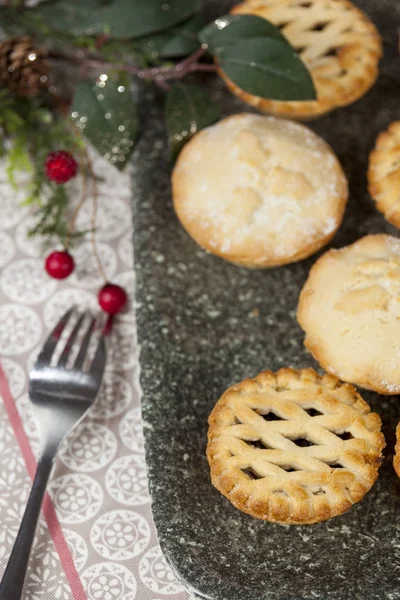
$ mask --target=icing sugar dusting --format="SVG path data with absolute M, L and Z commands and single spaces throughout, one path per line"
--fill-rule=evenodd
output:
M 185 200 L 184 208 L 186 221 L 212 234 L 214 247 L 225 253 L 241 251 L 252 242 L 263 248 L 267 254 L 281 256 L 293 254 L 316 239 L 326 237 L 337 228 L 345 185 L 342 176 L 338 177 L 337 160 L 323 140 L 303 125 L 279 119 L 249 114 L 226 119 L 204 131 L 191 142 L 193 149 L 187 148 L 184 161 L 177 166 L 177 172 L 184 178 Z
M 378 364 L 376 368 L 376 372 L 378 376 L 379 380 L 378 384 L 380 388 L 381 388 L 393 394 L 400 393 L 400 383 L 396 383 L 389 379 L 390 375 L 389 376 L 388 369 L 389 365 L 382 365 Z M 397 372 L 400 365 L 399 357 L 397 355 L 397 359 L 395 367 L 397 368 Z M 393 370 L 393 364 L 392 367 Z
M 390 251 L 396 255 L 400 255 L 400 239 L 392 236 L 387 235 L 385 238 L 386 244 Z

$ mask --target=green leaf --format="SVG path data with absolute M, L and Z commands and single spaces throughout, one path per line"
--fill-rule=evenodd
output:
M 111 36 L 119 38 L 135 38 L 139 37 L 167 29 L 185 20 L 189 17 L 194 14 L 198 6 L 198 0 L 135 0 L 134 4 L 131 0 L 117 0 L 106 10 Z
M 15 36 L 19 36 L 26 35 L 27 31 L 26 30 L 22 12 L 14 7 L 6 6 L 0 6 L 0 18 L 1 28 L 2 34 L 6 34 L 7 37 Z
M 108 34 L 115 38 L 136 38 L 167 29 L 174 26 L 190 17 L 197 10 L 198 0 L 134 0 L 116 0 L 106 3 L 100 0 L 57 0 L 43 3 L 30 10 L 54 29 L 78 35 L 91 35 Z
M 214 123 L 219 118 L 220 110 L 218 106 L 211 99 L 208 91 L 196 86 L 179 83 L 176 83 L 168 93 L 166 104 L 165 115 L 167 130 L 171 148 L 172 157 L 175 159 L 186 142 L 198 131 Z
M 281 32 L 280 29 L 265 19 L 254 15 L 226 15 L 217 19 L 202 29 L 198 36 L 201 42 L 206 44 L 212 53 L 216 53 L 222 50 L 228 46 L 249 38 L 272 38 L 290 44 Z
M 222 71 L 238 86 L 245 91 L 256 96 L 275 100 L 294 101 L 315 100 L 316 94 L 311 77 L 306 67 L 294 50 L 287 44 L 277 39 L 269 38 L 254 38 L 244 40 L 220 50 L 216 55 Z
M 63 0 L 56 1 L 44 2 L 29 10 L 33 15 L 37 15 L 48 25 L 54 29 L 77 35 L 98 35 L 106 32 L 107 26 L 105 18 L 105 8 L 100 0 L 69 0 L 66 2 Z
M 71 115 L 75 123 L 89 141 L 95 146 L 102 156 L 120 169 L 124 167 L 133 150 L 138 123 L 136 106 L 133 102 L 126 79 L 118 80 L 109 78 L 105 81 L 94 82 L 87 80 L 80 83 L 76 89 L 71 109 Z
M 215 55 L 222 70 L 232 81 L 246 92 L 268 99 L 289 101 L 314 100 L 316 96 L 314 86 L 310 75 L 306 67 L 288 41 L 282 34 L 278 28 L 265 19 L 252 15 L 229 15 L 218 18 L 199 33 L 199 40 L 208 46 L 209 50 Z
M 196 15 L 179 26 L 151 36 L 137 40 L 135 44 L 136 48 L 145 54 L 151 59 L 185 56 L 193 53 L 199 46 L 198 33 L 204 24 L 204 18 L 200 15 Z

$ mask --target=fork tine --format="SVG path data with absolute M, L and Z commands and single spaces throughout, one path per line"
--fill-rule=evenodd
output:
M 100 334 L 98 341 L 97 347 L 92 361 L 90 365 L 90 373 L 102 372 L 105 365 L 106 356 L 105 337 L 108 335 L 107 328 L 108 319 L 99 318 L 98 323 L 98 327 Z
M 91 338 L 96 326 L 96 318 L 92 318 L 92 319 L 85 335 L 82 341 L 82 343 L 74 364 L 74 368 L 82 370 L 83 368 Z
M 61 354 L 58 362 L 58 366 L 65 367 L 67 363 L 72 348 L 81 327 L 83 321 L 88 313 L 84 312 L 78 319 L 71 333 L 70 334 L 68 339 Z
M 55 349 L 59 341 L 63 331 L 75 309 L 74 306 L 63 315 L 50 334 L 45 343 L 37 359 L 37 362 L 41 362 L 50 363 L 52 357 Z
M 103 371 L 105 363 L 106 356 L 105 347 L 105 340 L 103 335 L 99 338 L 99 342 L 93 359 L 90 366 L 90 373 L 98 373 Z

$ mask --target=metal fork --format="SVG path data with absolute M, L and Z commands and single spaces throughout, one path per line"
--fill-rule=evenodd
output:
M 88 353 L 97 337 L 99 321 L 88 313 L 79 314 L 75 309 L 70 309 L 57 324 L 44 345 L 30 374 L 29 383 L 29 393 L 41 441 L 41 451 L 37 469 L 31 492 L 15 543 L 0 585 L 0 600 L 20 600 L 22 592 L 30 554 L 43 499 L 56 454 L 61 441 L 82 418 L 93 403 L 100 387 L 106 362 L 106 350 L 103 330 L 100 331 L 95 352 L 91 362 Z M 73 327 L 63 348 L 55 366 L 52 366 L 58 351 L 62 345 L 61 335 L 68 332 L 68 327 L 71 323 Z M 74 355 L 78 339 L 83 334 L 78 353 Z M 89 321 L 88 327 L 83 325 Z

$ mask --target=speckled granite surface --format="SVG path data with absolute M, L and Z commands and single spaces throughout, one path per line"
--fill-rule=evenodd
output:
M 400 403 L 397 397 L 385 398 L 365 393 L 365 397 L 382 416 L 388 446 L 379 481 L 370 494 L 347 514 L 321 525 L 286 527 L 260 522 L 239 512 L 211 486 L 205 452 L 208 413 L 226 387 L 265 368 L 316 366 L 302 346 L 303 335 L 294 318 L 298 294 L 316 257 L 301 263 L 270 271 L 246 271 L 200 251 L 178 224 L 171 205 L 167 152 L 159 102 L 149 91 L 145 99 L 145 132 L 136 151 L 134 181 L 134 213 L 138 332 L 141 349 L 141 376 L 147 457 L 154 516 L 163 551 L 182 579 L 202 597 L 224 600 L 393 600 L 400 599 L 400 487 L 391 465 L 395 426 L 400 417 Z M 338 248 L 367 233 L 384 231 L 399 234 L 376 212 L 366 190 L 367 157 L 379 132 L 400 115 L 400 61 L 397 51 L 397 31 L 400 20 L 399 0 L 358 0 L 358 4 L 368 11 L 384 35 L 386 52 L 379 83 L 358 103 L 312 123 L 311 127 L 331 143 L 337 153 L 350 180 L 351 197 L 343 226 L 332 244 Z M 223 99 L 225 114 L 248 109 L 227 93 L 219 83 L 210 92 Z

